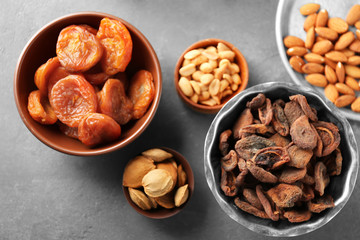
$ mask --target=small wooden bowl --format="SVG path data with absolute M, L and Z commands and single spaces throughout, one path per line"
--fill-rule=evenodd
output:
M 175 68 L 174 75 L 174 82 L 176 90 L 179 96 L 187 105 L 193 109 L 202 113 L 213 114 L 218 112 L 224 105 L 228 101 L 234 96 L 242 91 L 247 87 L 249 75 L 248 65 L 245 58 L 239 50 L 232 44 L 224 40 L 211 38 L 210 39 L 206 39 L 198 41 L 190 46 L 183 52 L 178 61 Z M 238 89 L 232 94 L 228 96 L 221 100 L 221 104 L 213 106 L 209 106 L 197 103 L 195 103 L 188 98 L 181 90 L 178 84 L 180 78 L 179 71 L 181 67 L 184 60 L 184 55 L 191 50 L 201 48 L 205 48 L 209 46 L 216 46 L 220 42 L 224 44 L 230 48 L 235 54 L 235 63 L 239 64 L 240 71 L 240 75 L 242 82 Z
M 172 149 L 164 147 L 161 147 L 161 149 L 165 150 L 173 155 L 173 159 L 177 162 L 178 165 L 181 164 L 187 176 L 187 182 L 189 191 L 189 195 L 187 201 L 179 207 L 177 207 L 170 209 L 166 209 L 160 206 L 157 207 L 159 208 L 148 210 L 144 210 L 138 207 L 131 199 L 129 194 L 128 187 L 123 186 L 123 190 L 125 197 L 132 208 L 140 214 L 150 218 L 156 219 L 160 219 L 167 218 L 173 216 L 183 210 L 185 207 L 189 202 L 194 190 L 194 176 L 190 165 L 183 155 Z

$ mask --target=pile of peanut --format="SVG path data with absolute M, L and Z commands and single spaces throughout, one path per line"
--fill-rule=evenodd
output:
M 287 48 L 287 55 L 290 57 L 289 62 L 293 69 L 300 73 L 306 74 L 305 79 L 314 86 L 323 87 L 325 96 L 339 108 L 350 106 L 353 111 L 360 112 L 360 97 L 356 96 L 360 88 L 360 83 L 358 80 L 360 76 L 360 5 L 356 3 L 349 11 L 345 20 L 338 17 L 330 17 L 326 9 L 320 9 L 320 5 L 315 3 L 309 3 L 304 5 L 300 9 L 300 13 L 306 17 L 303 27 L 306 32 L 306 37 L 305 41 L 295 36 L 286 36 L 284 39 L 284 44 Z M 355 35 L 352 30 L 355 25 Z
M 239 74 L 240 70 L 239 66 L 235 61 L 235 53 L 226 45 L 220 42 L 216 46 L 210 46 L 206 48 L 193 49 L 185 54 L 182 66 L 179 70 L 180 78 L 178 83 L 182 92 L 195 103 L 199 103 L 204 105 L 211 106 L 220 105 L 223 98 L 233 94 L 240 86 L 242 82 Z

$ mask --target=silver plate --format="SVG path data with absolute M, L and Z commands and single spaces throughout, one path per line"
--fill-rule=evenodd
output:
M 302 39 L 306 39 L 306 33 L 303 29 L 303 25 L 305 18 L 304 16 L 300 14 L 299 10 L 301 6 L 309 2 L 308 0 L 279 0 L 276 16 L 276 39 L 279 52 L 281 58 L 287 71 L 295 83 L 299 85 L 303 85 L 312 88 L 319 92 L 324 99 L 327 97 L 325 97 L 323 88 L 313 86 L 306 81 L 303 74 L 301 74 L 293 70 L 288 61 L 288 58 L 286 54 L 286 50 L 283 43 L 283 38 L 288 35 L 298 36 Z M 354 4 L 359 2 L 355 0 L 339 1 L 320 0 L 310 1 L 321 5 L 321 9 L 325 9 L 329 12 L 329 17 L 340 17 L 345 19 L 348 11 Z M 360 121 L 360 113 L 353 112 L 350 108 L 339 108 L 340 112 L 349 119 L 353 120 Z
M 204 160 L 205 174 L 208 185 L 218 203 L 225 213 L 240 224 L 253 231 L 262 234 L 272 236 L 298 236 L 315 230 L 324 225 L 337 215 L 344 206 L 350 197 L 355 185 L 359 166 L 358 157 L 358 149 L 355 137 L 351 127 L 349 123 L 342 113 L 334 106 L 329 104 L 315 91 L 311 88 L 288 83 L 264 83 L 247 89 L 232 98 L 218 113 L 215 117 L 209 129 L 205 140 L 204 151 Z M 319 120 L 328 121 L 334 123 L 339 129 L 341 140 L 340 147 L 344 159 L 342 169 L 342 173 L 338 176 L 332 177 L 329 185 L 326 189 L 325 192 L 331 194 L 334 199 L 335 207 L 313 215 L 309 221 L 301 223 L 289 223 L 287 220 L 275 222 L 267 219 L 261 219 L 240 210 L 234 205 L 233 198 L 225 196 L 220 188 L 220 161 L 221 155 L 218 148 L 219 142 L 219 135 L 224 131 L 231 128 L 239 115 L 244 109 L 247 102 L 261 92 L 273 100 L 280 98 L 289 102 L 288 96 L 296 94 L 303 94 L 307 99 L 310 105 L 316 109 L 318 113 Z

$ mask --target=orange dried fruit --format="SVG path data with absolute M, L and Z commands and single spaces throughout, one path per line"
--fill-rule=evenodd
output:
M 57 117 L 48 100 L 47 97 L 41 94 L 40 90 L 33 90 L 29 95 L 28 100 L 28 104 L 27 108 L 31 117 L 36 121 L 42 124 L 49 125 L 49 124 L 53 124 L 57 121 Z

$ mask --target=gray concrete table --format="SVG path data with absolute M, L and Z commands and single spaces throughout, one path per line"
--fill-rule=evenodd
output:
M 131 1 L 117 0 L 38 1 L 34 0 L 22 1 L 0 0 L 0 90 L 0 150 L 0 240 L 29 239 L 33 240 L 88 239 L 187 239 L 263 239 L 264 237 L 250 231 L 229 218 L 219 207 L 208 187 L 204 176 L 203 157 L 203 144 L 206 133 L 214 115 L 204 115 L 193 111 L 183 104 L 177 96 L 173 83 L 173 72 L 177 59 L 184 49 L 197 40 L 211 37 L 224 39 L 230 41 L 240 49 L 248 61 L 250 73 L 249 87 L 266 81 L 291 81 L 279 57 L 275 39 L 275 18 L 277 1 L 253 0 L 249 1 L 221 0 L 202 1 L 136 0 Z M 32 35 L 48 22 L 66 14 L 87 10 L 105 12 L 118 16 L 133 24 L 148 38 L 158 55 L 161 64 L 163 77 L 163 89 L 162 98 L 156 115 L 149 127 L 137 140 L 123 149 L 110 154 L 94 157 L 78 157 L 66 155 L 53 150 L 43 144 L 32 135 L 21 121 L 14 103 L 13 90 L 13 75 L 19 54 Z M 158 220 L 149 219 L 138 214 L 127 203 L 121 188 L 122 172 L 127 161 L 140 151 L 155 146 L 166 146 L 179 151 L 189 160 L 195 175 L 195 192 L 187 207 L 179 214 L 168 219 Z M 358 182 L 350 200 L 341 212 L 329 223 L 320 229 L 297 239 L 360 239 L 360 183 Z M 360 123 L 351 122 L 359 143 L 360 141 Z

